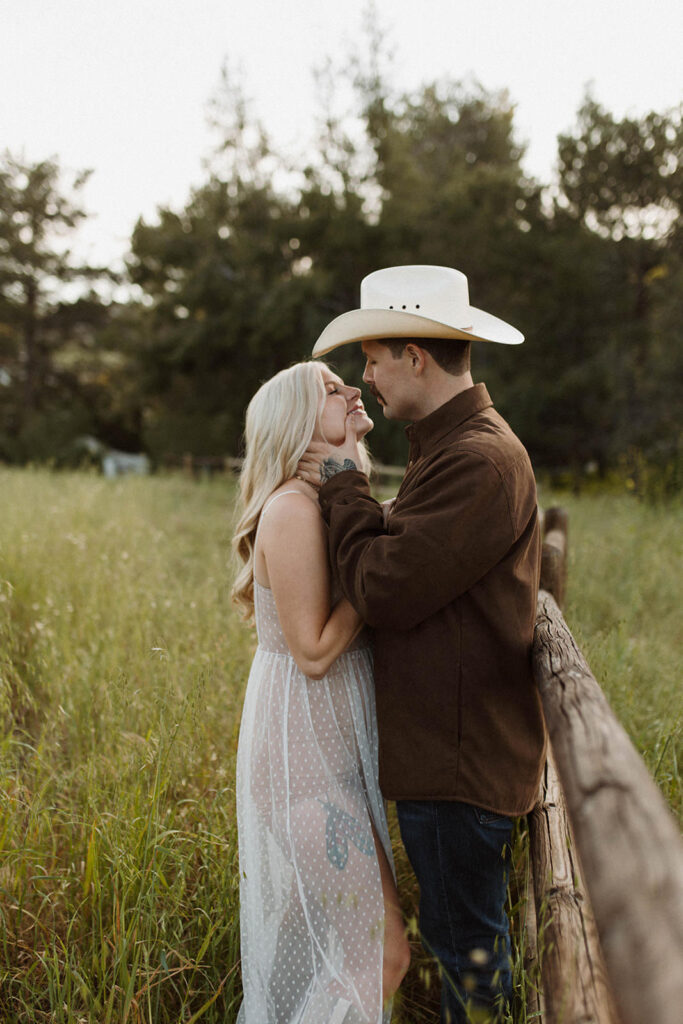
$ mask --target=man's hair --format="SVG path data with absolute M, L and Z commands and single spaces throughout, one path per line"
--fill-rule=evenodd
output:
M 399 339 L 377 339 L 379 344 L 386 346 L 390 351 L 394 359 L 400 359 L 405 348 L 408 344 L 412 343 L 418 346 L 428 353 L 433 358 L 437 365 L 451 375 L 460 376 L 470 370 L 470 362 L 471 342 L 467 340 L 436 338 L 401 338 Z

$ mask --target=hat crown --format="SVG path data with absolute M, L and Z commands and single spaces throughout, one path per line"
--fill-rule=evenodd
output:
M 401 311 L 455 325 L 468 330 L 472 323 L 470 311 L 467 276 L 454 268 L 426 265 L 408 265 L 381 269 L 370 274 L 362 280 L 360 289 L 361 309 L 381 309 Z

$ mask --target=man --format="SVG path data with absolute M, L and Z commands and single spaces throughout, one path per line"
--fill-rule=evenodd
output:
M 506 422 L 495 411 L 484 384 L 473 385 L 469 360 L 471 341 L 518 344 L 524 337 L 508 324 L 469 305 L 466 276 L 448 267 L 406 266 L 376 271 L 361 282 L 361 308 L 340 316 L 327 327 L 312 350 L 318 357 L 345 343 L 360 342 L 367 361 L 363 377 L 389 419 L 410 420 L 408 466 L 385 527 L 382 508 L 371 496 L 367 477 L 361 472 L 351 412 L 342 446 L 312 444 L 299 465 L 300 476 L 319 487 L 319 501 L 329 528 L 330 554 L 344 593 L 375 631 L 375 676 L 380 745 L 380 783 L 385 797 L 396 801 L 402 839 L 420 886 L 420 928 L 424 945 L 442 964 L 442 1022 L 499 1018 L 511 993 L 509 927 L 504 908 L 512 817 L 528 813 L 535 801 L 545 754 L 545 733 L 540 702 L 531 674 L 530 655 L 538 584 L 540 544 L 535 483 L 527 453 Z

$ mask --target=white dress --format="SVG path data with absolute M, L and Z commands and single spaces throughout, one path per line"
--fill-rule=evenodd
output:
M 371 653 L 362 633 L 333 664 L 323 679 L 311 680 L 298 668 L 285 642 L 271 591 L 255 582 L 255 611 L 258 645 L 249 677 L 241 723 L 237 763 L 237 815 L 239 835 L 242 973 L 244 996 L 237 1024 L 388 1024 L 392 1012 L 382 1007 L 382 973 L 384 912 L 380 873 L 371 823 L 394 869 L 384 807 L 378 784 L 378 750 Z

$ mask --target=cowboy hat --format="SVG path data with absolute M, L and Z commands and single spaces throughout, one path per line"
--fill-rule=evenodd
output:
M 523 342 L 525 336 L 503 320 L 469 305 L 467 276 L 452 268 L 427 265 L 409 265 L 381 269 L 366 276 L 361 283 L 361 308 L 340 315 L 325 328 L 313 347 L 313 356 L 321 356 L 342 345 L 357 341 L 390 338 L 446 338 L 516 344 Z

